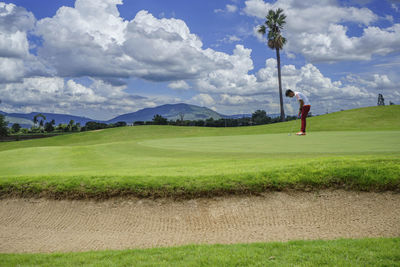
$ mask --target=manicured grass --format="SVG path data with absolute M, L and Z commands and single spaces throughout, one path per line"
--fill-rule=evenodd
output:
M 364 239 L 356 240 L 346 239 L 327 241 L 295 241 L 284 243 L 267 243 L 224 245 L 202 245 L 139 250 L 109 251 L 74 253 L 32 254 L 0 254 L 0 266 L 79 266 L 211 266 L 400 266 L 400 238 L 381 238 L 377 239 Z
M 44 139 L 0 144 L 0 194 L 39 195 L 58 197 L 105 197 L 128 194 L 140 196 L 184 196 L 218 195 L 232 193 L 255 193 L 267 190 L 337 187 L 361 190 L 400 190 L 400 110 L 399 106 L 375 107 L 346 111 L 315 117 L 309 119 L 309 135 L 301 137 L 287 134 L 294 121 L 263 126 L 232 128 L 216 128 L 153 126 L 127 127 L 60 136 Z

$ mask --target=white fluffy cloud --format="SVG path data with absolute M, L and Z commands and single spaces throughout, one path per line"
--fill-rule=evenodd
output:
M 223 54 L 210 49 L 202 49 L 203 45 L 199 37 L 191 33 L 184 21 L 177 19 L 158 19 L 146 11 L 139 11 L 133 20 L 129 21 L 123 20 L 120 16 L 116 5 L 123 3 L 119 0 L 105 0 L 100 2 L 96 0 L 77 0 L 74 8 L 62 6 L 54 17 L 40 20 L 36 31 L 44 40 L 43 46 L 39 50 L 39 54 L 57 69 L 58 75 L 66 77 L 71 76 L 111 77 L 120 78 L 137 77 L 154 81 L 173 81 L 194 78 L 198 77 L 208 70 L 231 67 L 228 62 L 224 61 Z
M 0 83 L 6 83 L 21 82 L 24 77 L 47 76 L 51 74 L 51 70 L 45 66 L 41 59 L 29 52 L 30 46 L 28 39 L 28 33 L 35 28 L 36 20 L 32 13 L 25 10 L 25 8 L 19 7 L 13 4 L 7 4 L 0 1 Z
M 7 4 L 0 1 L 0 83 L 14 82 L 21 81 L 24 76 L 33 75 L 41 70 L 41 73 L 45 73 L 43 65 L 29 52 L 29 44 L 27 36 L 27 32 L 33 29 L 36 21 L 32 13 L 29 12 L 24 9 L 13 4 Z
M 312 0 L 305 1 L 287 0 L 278 0 L 273 3 L 266 2 L 262 0 L 246 0 L 244 11 L 247 15 L 264 19 L 269 9 L 283 8 L 287 18 L 287 23 L 284 32 L 288 40 L 285 50 L 290 52 L 299 53 L 306 57 L 310 62 L 318 62 L 323 61 L 330 62 L 348 60 L 369 60 L 374 55 L 387 55 L 387 54 L 400 51 L 400 23 L 387 28 L 381 28 L 370 25 L 378 20 L 378 16 L 368 9 L 344 6 L 339 6 L 337 1 L 333 0 L 326 0 L 322 1 Z M 342 23 L 356 23 L 362 28 L 363 32 L 361 36 L 357 37 L 348 35 L 348 28 Z
M 148 98 L 129 94 L 124 91 L 127 87 L 123 86 L 116 87 L 104 82 L 101 80 L 92 80 L 88 87 L 71 79 L 67 80 L 63 78 L 55 77 L 51 78 L 47 77 L 37 77 L 35 78 L 24 78 L 23 82 L 17 83 L 0 84 L 0 97 L 3 101 L 2 106 L 2 110 L 7 112 L 28 112 L 40 110 L 44 112 L 74 113 L 74 111 L 90 110 L 105 114 L 109 114 L 108 117 L 98 117 L 98 119 L 105 119 L 110 118 L 110 115 L 118 115 L 123 113 L 132 112 L 132 110 L 168 103 L 172 99 L 166 99 Z
M 4 57 L 23 58 L 27 56 L 29 52 L 29 45 L 26 32 L 30 30 L 34 27 L 35 19 L 32 13 L 28 12 L 22 7 L 18 7 L 13 4 L 8 4 L 0 2 L 0 57 Z
M 24 67 L 23 62 L 21 59 L 9 58 L 4 58 L 0 57 L 0 85 L 1 83 L 14 82 L 19 81 L 24 75 Z
M 239 8 L 235 5 L 231 4 L 227 4 L 225 7 L 225 9 L 215 9 L 214 12 L 217 13 L 235 13 L 238 9 Z
M 208 94 L 204 94 L 202 93 L 195 96 L 191 99 L 191 101 L 199 105 L 204 106 L 209 106 L 209 107 L 215 104 L 215 100 Z
M 237 45 L 232 55 L 224 54 L 224 58 L 234 67 L 231 69 L 222 69 L 211 71 L 204 77 L 196 81 L 196 85 L 199 90 L 204 92 L 223 93 L 228 92 L 232 94 L 243 94 L 254 93 L 256 78 L 254 75 L 249 75 L 248 72 L 253 69 L 253 62 L 250 55 L 251 53 L 251 49 L 247 49 L 241 45 Z
M 178 80 L 180 81 L 177 81 L 169 83 L 168 87 L 172 89 L 183 90 L 187 90 L 191 88 L 188 83 L 182 80 Z
M 235 106 L 235 110 L 242 110 L 247 113 L 256 108 L 266 109 L 268 113 L 277 113 L 279 96 L 278 91 L 276 60 L 272 58 L 266 60 L 265 67 L 259 70 L 254 74 L 248 74 L 252 67 L 252 62 L 250 56 L 251 51 L 240 46 L 237 46 L 233 55 L 229 56 L 234 66 L 234 73 L 221 71 L 212 72 L 207 78 L 198 80 L 197 83 L 198 88 L 204 95 L 213 99 L 213 104 L 222 112 L 232 112 L 232 107 Z M 282 65 L 282 74 L 283 92 L 287 89 L 297 90 L 306 94 L 310 99 L 313 104 L 313 113 L 323 113 L 327 107 L 331 111 L 358 106 L 373 105 L 376 97 L 380 89 L 394 89 L 399 85 L 390 80 L 387 75 L 380 75 L 376 74 L 363 78 L 356 76 L 349 76 L 343 80 L 333 81 L 329 78 L 323 75 L 315 65 L 311 64 L 307 64 L 297 69 L 294 65 Z M 292 106 L 297 104 L 290 100 L 285 98 L 286 106 L 286 110 L 295 110 Z M 400 99 L 394 93 L 390 94 L 385 94 L 395 99 Z M 203 103 L 200 98 L 195 98 L 199 103 Z

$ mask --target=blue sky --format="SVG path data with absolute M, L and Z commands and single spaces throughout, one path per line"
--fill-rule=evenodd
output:
M 268 48 L 264 39 L 256 33 L 257 26 L 261 25 L 269 9 L 283 8 L 288 20 L 283 33 L 288 41 L 281 54 L 283 88 L 303 91 L 312 101 L 312 112 L 316 114 L 364 106 L 376 105 L 378 93 L 383 93 L 386 102 L 400 103 L 400 0 L 349 0 L 345 1 L 325 0 L 248 0 L 192 1 L 176 0 L 58 0 L 15 0 L 0 2 L 0 110 L 8 112 L 28 112 L 35 111 L 65 113 L 88 116 L 97 119 L 108 119 L 117 115 L 167 103 L 187 103 L 206 106 L 224 114 L 250 113 L 258 109 L 264 109 L 270 114 L 279 113 L 275 52 Z M 285 99 L 286 114 L 295 114 L 297 105 L 293 100 Z

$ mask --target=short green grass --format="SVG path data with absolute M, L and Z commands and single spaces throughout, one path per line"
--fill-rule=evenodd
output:
M 255 193 L 268 190 L 338 187 L 362 190 L 400 190 L 400 106 L 385 106 L 365 108 L 334 113 L 308 119 L 309 135 L 301 137 L 288 134 L 293 125 L 299 126 L 299 121 L 294 121 L 254 127 L 220 128 L 153 126 L 125 127 L 60 136 L 45 139 L 16 142 L 0 143 L 0 195 L 37 195 L 80 198 L 89 197 L 105 197 L 128 194 L 140 196 L 187 196 L 218 195 L 230 193 Z
M 71 266 L 160 266 L 400 266 L 400 238 L 378 238 L 374 239 L 362 239 L 358 240 L 346 239 L 327 241 L 293 241 L 285 243 L 266 243 L 223 245 L 202 245 L 139 250 L 107 251 L 76 253 L 30 254 L 0 254 L 0 266 L 49 266 L 53 267 L 60 266 L 64 267 Z

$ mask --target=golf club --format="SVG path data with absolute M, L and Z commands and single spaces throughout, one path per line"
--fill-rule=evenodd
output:
M 295 126 L 297 121 L 300 116 L 296 116 L 296 119 L 294 124 L 292 125 L 291 130 L 288 134 L 288 136 L 291 136 L 292 131 L 293 133 L 294 126 Z

